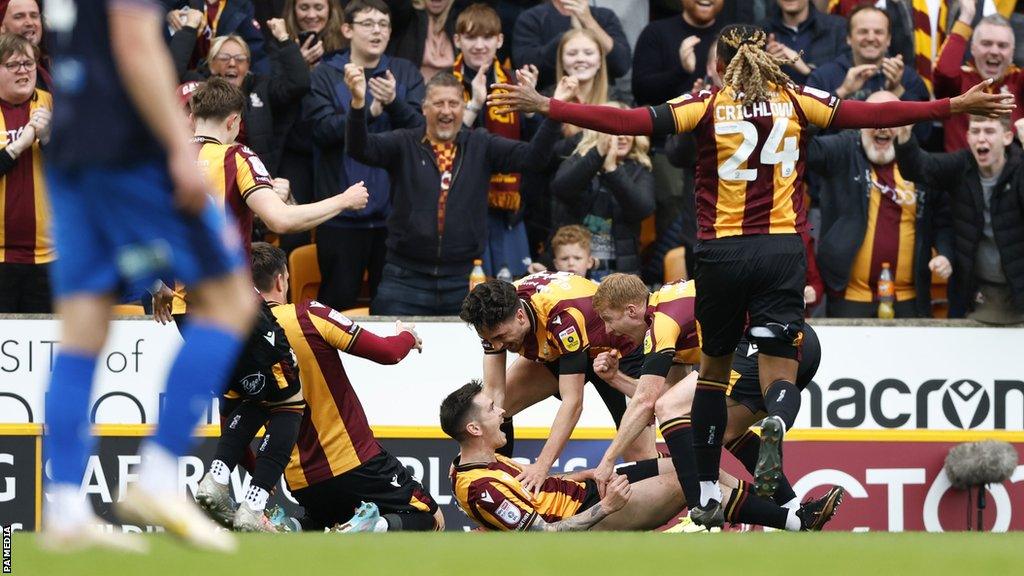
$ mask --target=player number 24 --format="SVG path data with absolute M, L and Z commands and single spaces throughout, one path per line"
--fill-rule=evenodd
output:
M 754 181 L 757 177 L 757 170 L 753 168 L 740 168 L 750 157 L 758 143 L 758 131 L 754 124 L 748 121 L 743 120 L 732 122 L 720 122 L 715 124 L 715 130 L 717 135 L 739 134 L 743 135 L 743 140 L 734 153 L 719 166 L 718 171 L 719 177 L 724 180 Z M 784 137 L 789 123 L 789 118 L 776 118 L 760 154 L 760 164 L 773 166 L 781 163 L 781 176 L 785 178 L 790 176 L 795 168 L 795 164 L 799 157 L 796 136 Z

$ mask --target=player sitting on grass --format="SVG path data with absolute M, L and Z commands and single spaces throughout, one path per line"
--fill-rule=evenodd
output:
M 602 496 L 591 470 L 559 476 L 547 476 L 535 494 L 525 489 L 518 479 L 522 469 L 520 464 L 495 452 L 506 443 L 501 424 L 504 412 L 484 390 L 480 382 L 472 381 L 450 394 L 440 406 L 441 429 L 459 443 L 460 453 L 451 466 L 451 480 L 453 492 L 462 510 L 486 529 L 508 531 L 652 530 L 664 524 L 685 506 L 682 491 L 674 476 L 672 464 L 668 459 L 658 459 L 654 467 L 638 462 L 628 474 L 613 474 L 605 485 Z M 736 480 L 723 473 L 721 489 L 726 496 L 726 510 L 730 520 L 792 530 L 805 529 L 804 524 L 787 522 L 787 510 L 754 496 L 746 482 Z M 800 519 L 811 514 L 818 502 L 806 504 L 797 514 Z M 630 484 L 626 476 L 639 479 Z

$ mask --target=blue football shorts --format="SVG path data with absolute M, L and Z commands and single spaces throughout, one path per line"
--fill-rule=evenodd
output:
M 112 292 L 138 296 L 160 279 L 176 279 L 188 285 L 227 275 L 245 266 L 244 254 L 236 226 L 212 198 L 201 214 L 194 216 L 186 214 L 175 207 L 172 182 L 163 162 L 157 161 L 126 168 L 99 167 L 69 171 L 51 168 L 46 171 L 53 215 L 53 229 L 58 258 L 50 268 L 55 298 L 79 294 L 104 294 Z

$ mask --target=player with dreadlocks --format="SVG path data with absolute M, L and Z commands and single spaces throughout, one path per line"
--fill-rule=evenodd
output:
M 995 118 L 1014 109 L 1012 95 L 985 93 L 985 81 L 957 97 L 926 102 L 848 102 L 818 89 L 795 85 L 778 67 L 784 63 L 766 52 L 766 33 L 758 27 L 731 24 L 722 30 L 717 41 L 717 68 L 725 86 L 686 94 L 661 105 L 624 110 L 566 102 L 544 97 L 524 83 L 497 86 L 489 97 L 490 106 L 547 114 L 551 119 L 611 134 L 665 134 L 694 131 L 697 142 L 696 196 L 699 242 L 695 250 L 695 281 L 700 288 L 694 306 L 701 346 L 699 379 L 692 405 L 692 434 L 701 492 L 699 507 L 691 511 L 693 522 L 709 527 L 723 524 L 721 495 L 716 483 L 727 416 L 725 397 L 733 353 L 745 330 L 760 352 L 759 375 L 768 415 L 762 427 L 762 444 L 754 476 L 759 494 L 772 494 L 781 470 L 781 443 L 784 432 L 793 425 L 801 403 L 795 383 L 798 351 L 803 333 L 803 291 L 806 261 L 800 233 L 806 230 L 804 151 L 809 127 L 836 128 L 893 127 L 966 113 Z

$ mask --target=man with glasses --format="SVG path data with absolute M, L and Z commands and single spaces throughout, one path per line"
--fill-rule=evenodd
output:
M 20 35 L 5 34 L 0 37 L 0 128 L 4 133 L 4 146 L 0 150 L 0 206 L 6 207 L 5 217 L 0 219 L 0 313 L 52 313 L 49 277 L 49 265 L 56 257 L 50 230 L 50 217 L 45 181 L 39 177 L 43 164 L 42 146 L 49 140 L 52 98 L 49 93 L 36 87 L 38 48 Z
M 417 66 L 407 60 L 384 54 L 391 32 L 390 8 L 381 0 L 353 0 L 345 7 L 342 33 L 350 43 L 348 50 L 325 57 L 312 73 L 310 94 L 303 101 L 303 117 L 312 124 L 313 147 L 315 167 L 314 198 L 318 200 L 333 196 L 356 182 L 363 181 L 370 194 L 368 206 L 361 211 L 343 214 L 328 221 L 318 229 L 318 258 L 322 279 L 318 300 L 338 310 L 353 308 L 360 293 L 364 274 L 368 275 L 371 298 L 376 291 L 383 269 L 387 234 L 386 221 L 391 210 L 391 185 L 386 170 L 368 166 L 347 155 L 345 149 L 346 116 L 352 96 L 345 82 L 345 67 L 350 63 L 360 67 L 365 73 L 368 127 L 370 134 L 423 125 L 420 109 L 424 95 L 423 80 Z

